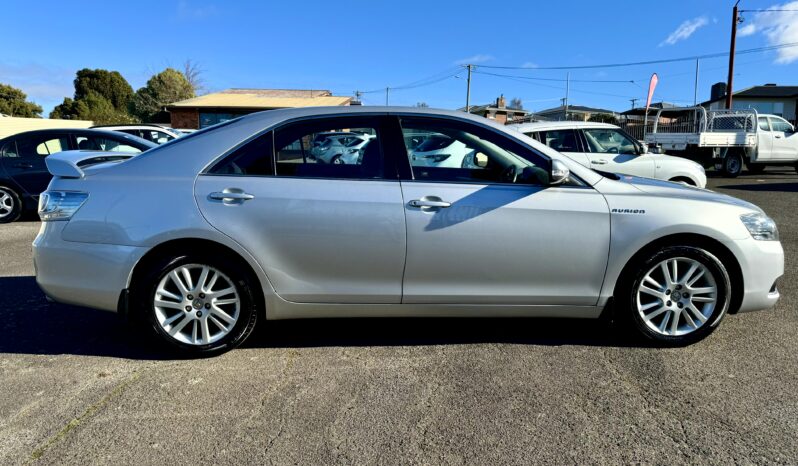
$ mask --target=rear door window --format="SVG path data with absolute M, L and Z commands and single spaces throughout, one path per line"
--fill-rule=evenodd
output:
M 67 150 L 69 150 L 69 138 L 65 135 L 42 135 L 40 136 L 31 136 L 20 138 L 17 142 L 18 155 L 21 157 L 33 158 L 44 157 L 51 154 Z
M 576 131 L 572 129 L 563 129 L 559 130 L 550 130 L 538 132 L 538 136 L 536 138 L 551 148 L 560 152 L 584 152 L 581 147 L 578 136 Z

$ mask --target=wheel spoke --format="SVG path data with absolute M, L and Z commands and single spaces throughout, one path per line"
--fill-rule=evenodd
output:
M 234 297 L 235 298 L 221 299 L 217 299 L 213 301 L 214 304 L 218 306 L 219 305 L 233 304 L 238 302 L 238 299 Z
M 671 262 L 672 266 L 672 270 L 671 283 L 678 283 L 678 260 L 676 259 L 672 259 Z
M 695 295 L 700 294 L 704 294 L 715 293 L 717 288 L 713 287 L 703 287 L 701 288 L 693 288 L 689 289 L 691 293 Z
M 182 317 L 186 316 L 184 313 L 180 312 L 169 318 L 163 321 L 162 325 L 165 327 L 170 325 L 177 320 Z
M 663 298 L 663 294 L 661 291 L 652 289 L 646 286 L 642 285 L 639 288 L 640 293 L 644 293 L 661 299 Z
M 668 307 L 662 306 L 660 307 L 654 311 L 644 316 L 645 320 L 650 321 L 663 313 L 668 311 Z
M 185 285 L 188 290 L 190 290 L 194 289 L 194 288 L 190 271 L 187 267 L 183 267 L 179 270 L 181 270 L 182 275 L 185 280 Z
M 197 292 L 205 291 L 205 286 L 210 270 L 208 266 L 203 266 L 200 276 L 199 276 L 195 290 Z
M 704 270 L 700 270 L 698 274 L 695 276 L 688 282 L 686 284 L 687 287 L 690 287 L 702 277 L 703 277 L 704 273 L 705 273 Z
M 211 310 L 211 314 L 215 316 L 217 316 L 222 319 L 227 323 L 230 324 L 235 322 L 235 319 L 226 312 L 223 310 L 215 306 L 212 306 Z
M 680 283 L 687 283 L 695 272 L 699 267 L 699 263 L 693 262 L 688 270 L 685 274 L 680 281 Z
M 668 268 L 667 262 L 663 262 L 660 264 L 660 268 L 664 277 L 666 281 L 667 286 L 669 286 L 673 285 L 671 278 L 670 270 Z
M 199 322 L 196 320 L 192 321 L 194 322 L 192 332 L 192 341 L 194 344 L 198 344 L 198 332 Z
M 180 310 L 182 311 L 183 307 L 182 303 L 178 302 L 169 301 L 165 301 L 161 299 L 156 299 L 155 301 L 155 305 L 159 307 L 163 307 Z
M 229 331 L 229 330 L 228 326 L 219 321 L 215 316 L 211 315 L 209 317 L 208 315 L 208 320 L 212 321 L 216 326 L 224 331 Z
M 699 296 L 694 296 L 691 300 L 691 301 L 698 302 L 714 302 L 716 298 L 711 297 Z
M 660 306 L 663 304 L 659 301 L 655 301 L 639 307 L 640 311 L 644 312 L 656 306 Z
M 694 317 L 702 323 L 706 322 L 707 318 L 704 314 L 697 309 L 694 305 L 690 304 L 686 307 Z
M 686 322 L 694 329 L 698 327 L 698 326 L 690 316 L 690 312 L 682 312 L 682 316 L 684 317 Z
M 156 293 L 156 296 L 159 295 L 162 297 L 166 297 L 172 299 L 176 301 L 182 301 L 184 296 L 180 296 L 170 292 L 162 287 L 159 287 Z
M 650 274 L 644 278 L 644 282 L 647 282 L 656 287 L 656 289 L 660 290 L 664 290 L 665 288 L 658 282 L 652 278 Z
M 184 296 L 189 294 L 189 289 L 183 282 L 175 269 L 169 274 L 172 280 Z
M 673 336 L 674 335 L 676 334 L 678 330 L 678 326 L 680 318 L 681 312 L 678 312 L 674 311 L 672 316 L 672 320 L 670 328 L 670 332 Z
M 184 319 L 170 329 L 168 331 L 171 336 L 176 336 L 185 326 L 193 320 L 189 316 L 184 314 Z
M 209 293 L 206 293 L 211 295 L 214 297 L 220 297 L 225 296 L 231 294 L 235 292 L 235 288 L 231 287 L 229 287 L 222 290 Z
M 213 287 L 216 283 L 219 277 L 219 275 L 215 270 L 209 281 L 205 287 L 205 292 L 206 294 L 212 292 Z
M 672 312 L 667 312 L 661 322 L 660 321 L 659 329 L 661 333 L 666 333 L 666 330 L 667 326 L 672 314 Z
M 207 318 L 203 319 L 197 320 L 201 328 L 201 336 L 202 342 L 206 344 L 210 342 L 210 338 L 209 327 L 207 320 Z

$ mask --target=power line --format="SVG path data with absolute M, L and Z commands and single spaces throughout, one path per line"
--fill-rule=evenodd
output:
M 566 66 L 553 66 L 532 68 L 520 66 L 479 65 L 482 68 L 503 69 L 526 70 L 565 70 L 582 69 L 613 68 L 668 63 L 716 58 L 728 56 L 728 52 L 720 52 L 716 53 L 668 59 L 635 62 L 592 65 Z M 755 53 L 793 47 L 798 46 L 798 42 L 787 43 L 736 51 L 738 55 L 742 54 Z
M 738 10 L 742 13 L 743 12 L 798 12 L 798 9 L 750 9 L 746 9 L 744 10 Z
M 487 72 L 480 72 L 478 73 L 496 76 L 511 77 L 529 80 L 540 81 L 545 81 L 564 82 L 568 81 L 567 79 L 557 78 L 547 78 L 533 77 L 517 75 L 513 75 L 499 74 Z M 570 79 L 570 82 L 600 83 L 625 83 L 627 84 L 633 82 L 632 80 L 598 80 L 576 79 Z

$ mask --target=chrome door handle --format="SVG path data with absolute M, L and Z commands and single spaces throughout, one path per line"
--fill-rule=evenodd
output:
M 253 195 L 243 192 L 226 192 L 214 192 L 209 194 L 208 198 L 215 200 L 219 200 L 227 202 L 234 201 L 244 201 L 254 199 Z
M 411 200 L 408 204 L 413 207 L 426 207 L 443 208 L 447 208 L 451 206 L 451 203 L 445 201 L 423 200 Z
M 608 161 L 604 159 L 601 159 L 590 162 L 593 164 L 597 164 L 601 165 L 609 163 L 608 162 Z

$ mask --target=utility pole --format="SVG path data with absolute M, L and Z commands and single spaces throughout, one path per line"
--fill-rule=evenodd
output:
M 695 73 L 694 92 L 694 106 L 698 105 L 697 104 L 697 99 L 699 80 L 699 59 L 696 59 Z
M 729 62 L 726 95 L 726 109 L 732 109 L 732 103 L 733 81 L 734 63 L 735 51 L 737 27 L 739 21 L 738 12 L 738 5 L 740 0 L 737 0 L 733 8 L 730 45 Z
M 631 102 L 631 109 L 635 109 L 635 105 L 636 101 L 641 100 L 637 98 L 633 98 L 628 100 L 632 101 Z
M 564 114 L 565 120 L 568 120 L 568 104 L 570 81 L 570 72 L 567 72 L 566 81 L 566 92 L 564 102 Z
M 385 90 L 386 94 L 385 95 L 385 105 L 388 106 L 389 104 L 389 87 L 386 87 Z
M 466 108 L 466 113 L 470 113 L 470 93 L 471 81 L 472 71 L 473 65 L 468 63 L 467 68 L 468 72 L 467 79 L 467 88 L 466 105 L 465 110 Z

